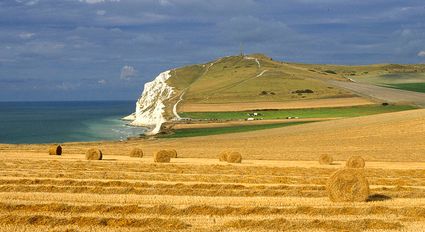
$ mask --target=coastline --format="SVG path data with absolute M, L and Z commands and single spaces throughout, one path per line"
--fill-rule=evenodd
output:
M 64 154 L 62 158 L 66 158 L 67 154 L 74 154 L 83 156 L 89 147 L 101 149 L 105 156 L 114 155 L 128 156 L 133 148 L 141 147 L 148 158 L 159 149 L 177 149 L 183 158 L 216 158 L 219 152 L 231 148 L 245 154 L 247 159 L 316 160 L 318 156 L 324 153 L 333 153 L 336 160 L 343 160 L 352 155 L 364 155 L 370 161 L 400 161 L 400 150 L 405 154 L 405 161 L 425 162 L 425 157 L 420 155 L 424 145 L 420 143 L 408 143 L 407 140 L 416 141 L 422 141 L 424 137 L 422 129 L 411 125 L 424 125 L 425 109 L 413 110 L 366 116 L 310 123 L 281 128 L 238 133 L 239 134 L 227 134 L 193 137 L 164 139 L 152 137 L 121 141 L 113 141 L 103 140 L 91 142 L 69 142 L 61 144 L 64 150 Z M 47 155 L 49 144 L 0 144 L 0 154 L 14 154 L 18 155 L 26 153 Z M 374 149 L 361 149 L 369 144 L 374 146 Z M 404 133 L 398 133 L 401 127 L 406 128 Z M 382 137 L 384 131 L 387 135 Z
M 102 141 L 114 141 L 127 140 L 127 138 L 137 137 L 150 128 L 144 127 L 135 127 L 122 120 L 123 115 L 127 115 L 134 110 L 134 101 L 105 101 L 77 102 L 73 102 L 16 102 L 0 103 L 0 143 L 5 144 L 45 144 L 52 143 Z

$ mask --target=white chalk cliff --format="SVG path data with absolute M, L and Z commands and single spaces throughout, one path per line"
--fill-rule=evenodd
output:
M 165 106 L 163 102 L 169 99 L 173 94 L 173 89 L 171 86 L 167 85 L 166 81 L 170 78 L 170 70 L 168 70 L 159 74 L 154 80 L 145 84 L 143 92 L 141 96 L 136 103 L 136 109 L 133 117 L 129 116 L 127 117 L 135 120 L 131 122 L 131 125 L 140 126 L 144 126 L 149 127 L 153 129 L 145 134 L 157 134 L 160 130 L 163 123 L 167 121 L 163 114 Z

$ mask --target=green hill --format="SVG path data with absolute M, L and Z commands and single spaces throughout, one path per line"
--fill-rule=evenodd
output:
M 279 102 L 314 99 L 351 97 L 355 95 L 349 91 L 330 85 L 325 81 L 331 79 L 349 81 L 349 79 L 366 80 L 374 76 L 398 73 L 425 73 L 425 65 L 394 65 L 384 64 L 360 66 L 326 65 L 290 63 L 275 61 L 261 53 L 245 56 L 234 56 L 224 57 L 208 63 L 188 66 L 171 70 L 171 76 L 167 82 L 175 91 L 174 97 L 165 102 L 166 105 L 173 105 L 180 99 L 179 106 L 186 104 L 211 104 L 261 102 Z M 167 107 L 165 114 L 171 116 L 173 107 Z

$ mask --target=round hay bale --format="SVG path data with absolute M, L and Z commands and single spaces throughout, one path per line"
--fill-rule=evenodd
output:
M 226 159 L 228 163 L 241 163 L 242 161 L 242 157 L 240 153 L 238 152 L 231 152 L 229 153 L 228 153 Z
M 168 149 L 167 151 L 169 152 L 170 158 L 177 158 L 177 151 L 174 149 Z
M 224 162 L 222 161 L 226 162 L 227 160 L 227 156 L 229 152 L 227 151 L 222 151 L 219 155 L 219 161 Z
M 368 199 L 369 193 L 369 184 L 364 174 L 363 170 L 359 169 L 348 168 L 344 168 L 339 170 L 332 174 L 332 176 L 328 180 L 326 187 L 330 200 L 334 202 L 364 202 Z
M 135 157 L 142 158 L 143 156 L 143 150 L 139 148 L 135 148 L 133 149 L 132 149 L 130 153 L 130 157 Z
M 365 160 L 360 156 L 353 156 L 349 158 L 346 163 L 346 167 L 351 168 L 364 168 L 365 166 Z
M 52 145 L 49 149 L 49 155 L 61 155 L 62 153 L 62 147 L 59 145 Z
M 170 154 L 171 153 L 167 150 L 161 150 L 157 152 L 154 155 L 154 162 L 161 163 L 169 163 L 171 159 Z
M 103 156 L 101 150 L 94 148 L 90 148 L 92 149 L 87 150 L 86 155 L 86 159 L 89 160 L 102 160 Z
M 319 158 L 319 163 L 322 165 L 328 165 L 332 164 L 333 160 L 332 156 L 331 156 L 327 154 L 322 154 Z

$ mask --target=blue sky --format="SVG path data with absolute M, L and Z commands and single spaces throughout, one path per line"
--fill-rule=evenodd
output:
M 332 0 L 178 0 L 0 0 L 0 101 L 73 100 L 113 100 L 136 99 L 141 93 L 144 83 L 154 78 L 159 72 L 188 64 L 206 62 L 222 56 L 239 53 L 239 46 L 242 42 L 246 53 L 264 53 L 278 60 L 312 63 L 359 64 L 382 63 L 425 63 L 425 0 L 374 0 L 364 1 Z

